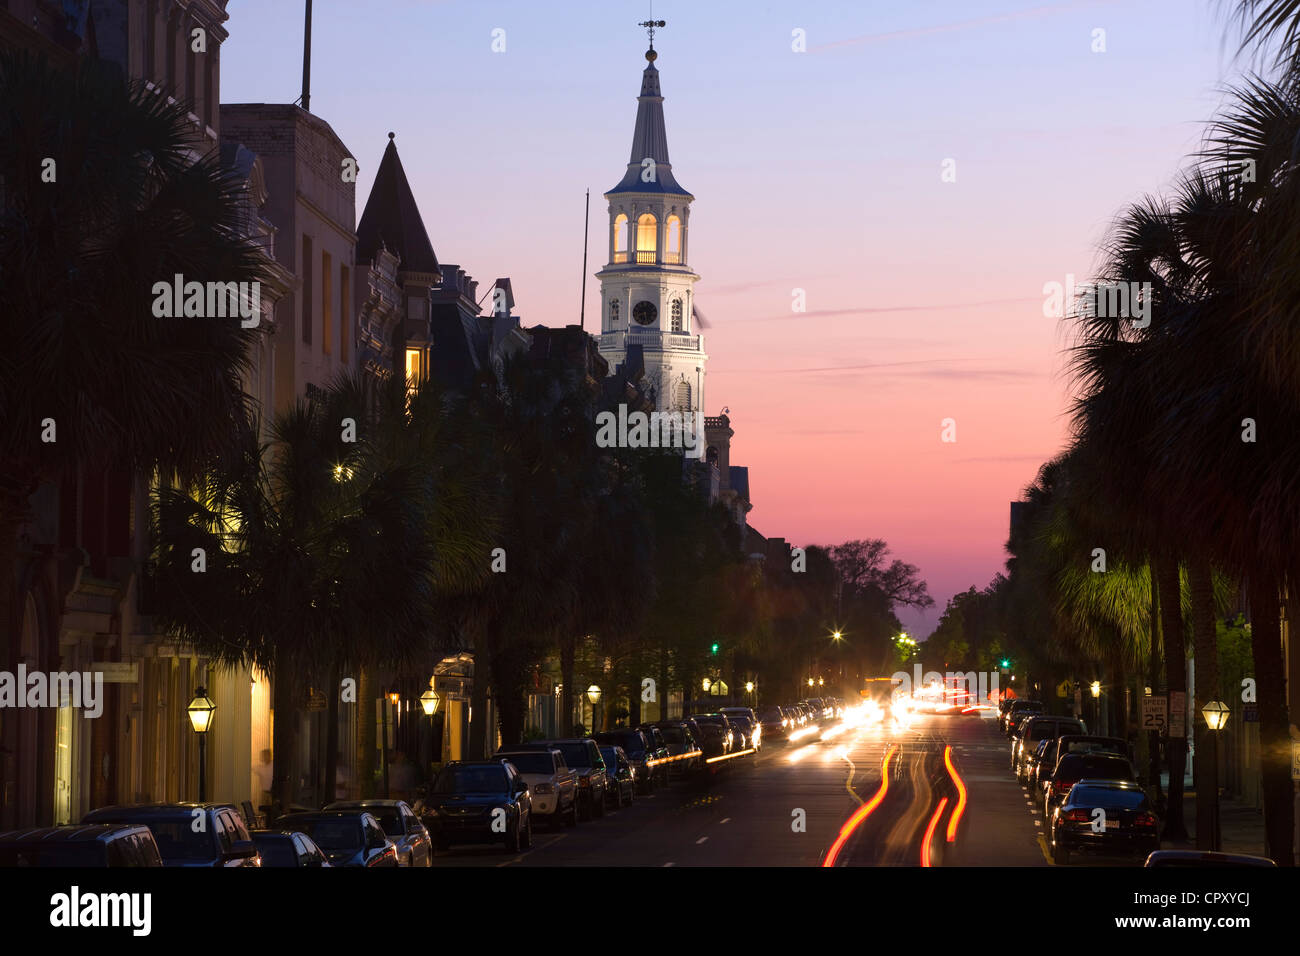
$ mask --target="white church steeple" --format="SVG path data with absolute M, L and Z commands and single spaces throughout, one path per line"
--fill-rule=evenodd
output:
M 608 261 L 600 273 L 602 312 L 600 350 L 613 366 L 626 361 L 630 350 L 641 349 L 647 386 L 653 389 L 658 410 L 704 410 L 705 345 L 693 321 L 693 285 L 699 278 L 688 265 L 690 205 L 695 198 L 676 181 L 669 158 L 660 85 L 652 34 L 643 75 L 630 157 L 623 179 L 604 195 L 609 204 Z

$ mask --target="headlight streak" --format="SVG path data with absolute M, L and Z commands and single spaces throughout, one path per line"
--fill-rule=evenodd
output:
M 944 797 L 940 801 L 929 823 L 922 842 L 921 853 L 921 867 L 930 867 L 930 851 L 933 834 L 948 802 L 948 798 Z
M 963 814 L 967 801 L 967 792 L 965 784 L 956 770 L 951 757 L 952 749 L 951 745 L 946 745 L 944 757 L 945 765 L 958 792 L 957 802 L 947 828 L 946 842 L 951 843 L 955 841 L 959 822 Z
M 898 748 L 898 744 L 891 744 L 883 760 L 881 771 L 881 786 L 870 801 L 859 808 L 842 827 L 836 840 L 832 845 L 822 863 L 822 867 L 829 868 L 834 867 L 838 855 L 845 843 L 862 822 L 879 806 L 888 791 L 889 773 L 889 763 Z

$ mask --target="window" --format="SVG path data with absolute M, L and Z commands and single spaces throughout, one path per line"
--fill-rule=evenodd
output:
M 616 298 L 610 301 L 609 308 L 609 322 L 611 327 L 618 324 L 620 317 L 620 301 Z
M 332 277 L 332 256 L 326 251 L 322 251 L 322 352 L 327 355 L 332 353 L 333 336 L 332 322 L 333 316 Z
M 683 304 L 681 299 L 674 299 L 671 306 L 671 331 L 674 333 L 683 333 Z
M 672 214 L 668 219 L 666 225 L 666 247 L 665 262 L 676 264 L 681 263 L 682 259 L 681 251 L 681 223 L 679 217 Z
M 350 315 L 351 293 L 351 286 L 350 267 L 342 266 L 340 272 L 340 357 L 344 365 L 348 363 L 351 340 L 353 336 L 353 332 Z
M 653 214 L 645 213 L 638 218 L 637 225 L 637 242 L 636 246 L 637 254 L 636 261 L 640 263 L 645 262 L 654 262 L 657 245 L 657 222 Z
M 613 262 L 618 263 L 627 261 L 628 238 L 628 216 L 620 213 L 615 219 L 613 227 L 614 255 Z
M 313 252 L 311 236 L 303 235 L 302 240 L 302 257 L 301 261 L 302 275 L 302 339 L 304 343 L 311 344 L 312 340 L 313 308 L 312 298 L 313 286 Z
M 674 403 L 674 407 L 682 409 L 689 409 L 691 406 L 691 386 L 683 380 L 676 383 L 673 394 Z

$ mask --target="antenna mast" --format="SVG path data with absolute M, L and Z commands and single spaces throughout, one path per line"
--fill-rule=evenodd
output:
M 585 292 L 587 280 L 587 264 L 588 248 L 590 191 L 588 187 L 586 191 L 586 204 L 584 216 L 584 248 L 582 274 L 582 287 L 580 313 L 580 328 L 585 332 Z

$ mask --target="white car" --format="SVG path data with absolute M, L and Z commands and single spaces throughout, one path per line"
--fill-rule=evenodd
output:
M 540 819 L 548 820 L 557 825 L 562 822 L 572 826 L 578 823 L 577 786 L 576 775 L 567 765 L 562 752 L 557 748 L 499 751 L 495 756 L 512 764 L 528 785 L 532 800 L 532 813 Z

